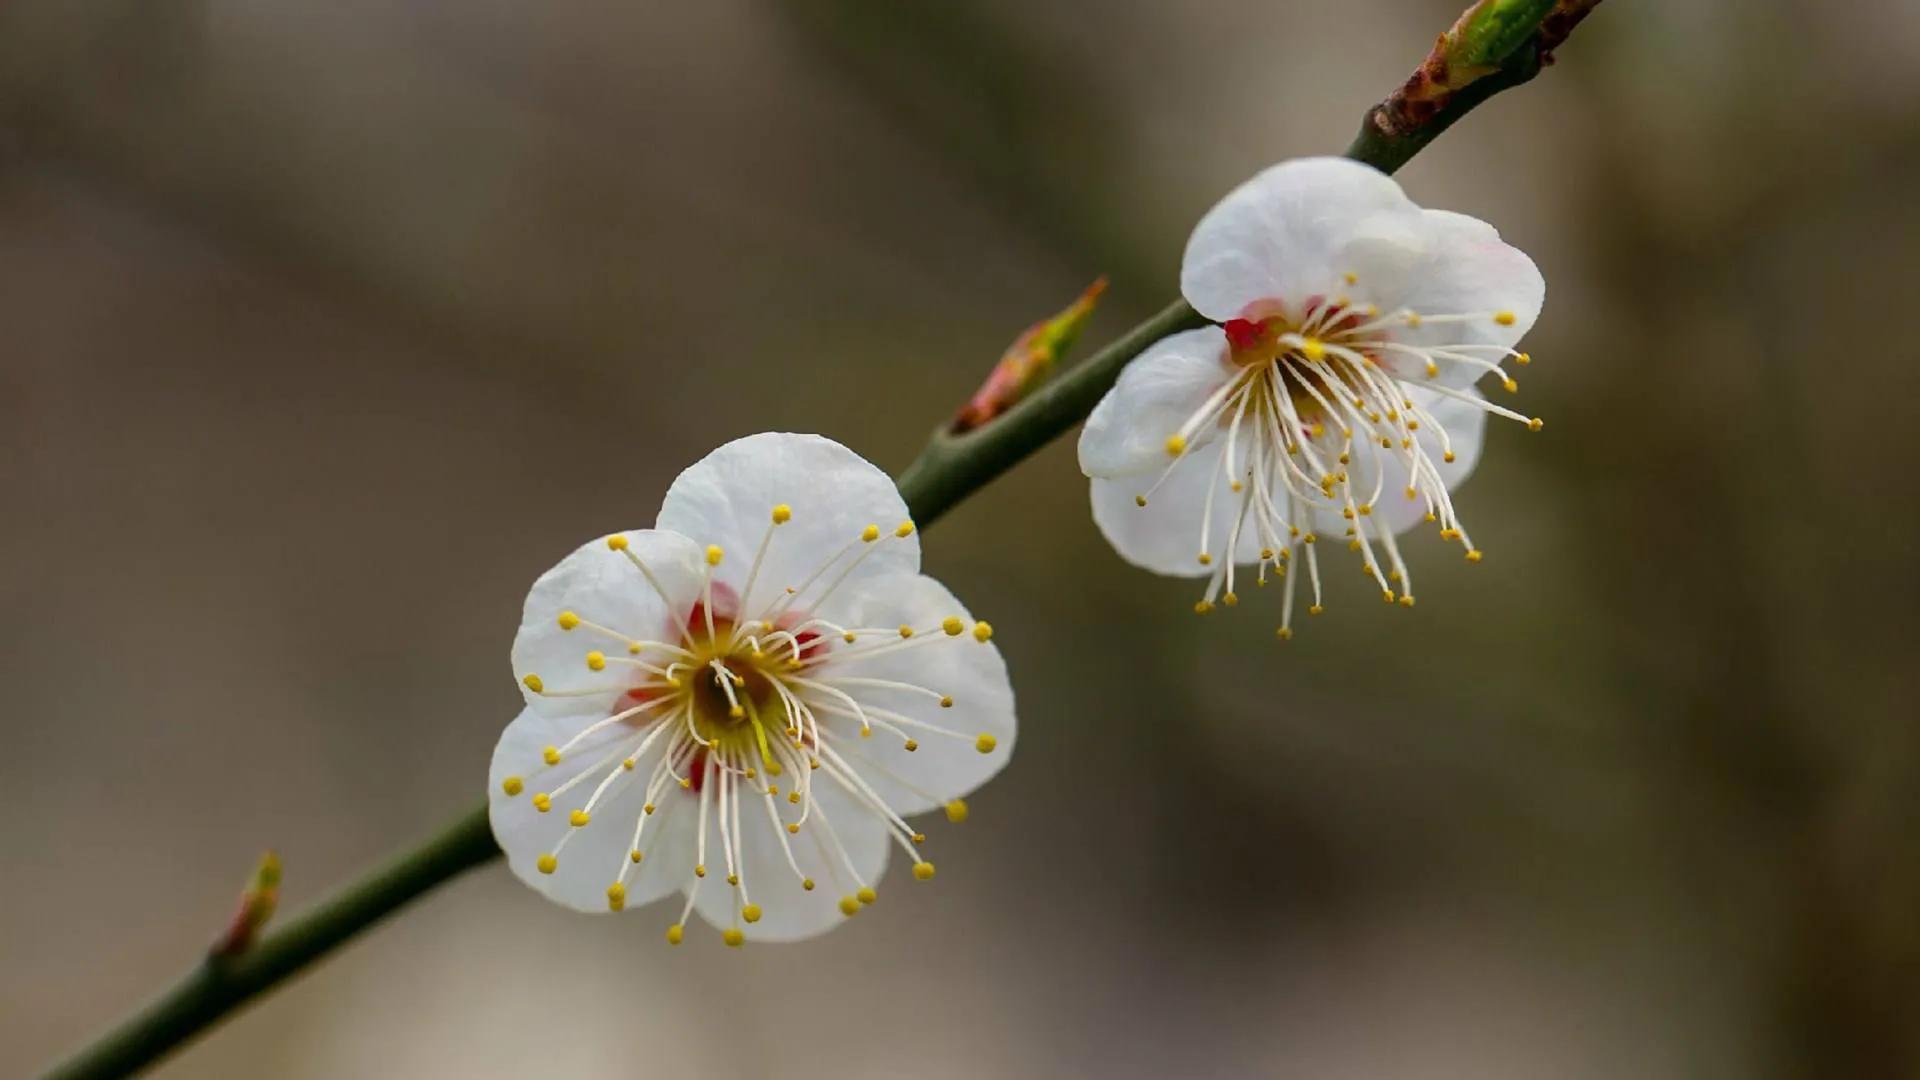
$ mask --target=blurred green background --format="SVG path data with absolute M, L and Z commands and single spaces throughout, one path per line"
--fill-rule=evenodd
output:
M 1487 218 L 1542 265 L 1550 290 L 1520 400 L 1550 420 L 1542 436 L 1499 425 L 1461 504 L 1488 561 L 1471 568 L 1429 534 L 1412 543 L 1421 605 L 1386 610 L 1359 576 L 1337 575 L 1329 612 L 1281 647 L 1269 597 L 1195 621 L 1192 586 L 1132 572 L 1097 536 L 1068 439 L 962 506 L 928 536 L 929 568 L 996 626 L 1023 702 L 1020 752 L 963 826 L 931 828 L 940 881 L 909 889 L 899 868 L 857 923 L 800 947 L 663 946 L 664 908 L 604 920 L 566 914 L 491 867 L 456 882 L 169 1063 L 170 1077 L 772 1076 L 1803 1077 L 1920 1075 L 1920 745 L 1912 482 L 1920 457 L 1916 344 L 1903 333 L 1920 259 L 1920 6 L 1908 0 L 1612 0 L 1584 25 L 1544 78 L 1475 112 L 1400 174 L 1415 199 Z M 724 439 L 763 429 L 820 430 L 898 471 L 1016 333 L 1104 271 L 1116 283 L 1088 336 L 1103 340 L 1172 297 L 1186 229 L 1224 191 L 1276 159 L 1343 149 L 1365 108 L 1403 79 L 1462 1 L 946 4 L 861 0 L 330 2 L 7 0 L 0 17 L 0 671 L 8 693 L 1 760 L 0 1074 L 23 1075 L 169 981 L 219 928 L 257 851 L 277 847 L 295 907 L 475 802 L 496 733 L 519 706 L 505 658 L 526 585 L 584 537 L 650 523 L 670 477 Z

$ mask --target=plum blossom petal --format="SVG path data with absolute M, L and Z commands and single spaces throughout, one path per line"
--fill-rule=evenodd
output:
M 1090 476 L 1124 476 L 1157 469 L 1166 463 L 1165 440 L 1231 380 L 1235 370 L 1229 361 L 1226 336 L 1218 327 L 1206 327 L 1169 336 L 1154 344 L 1128 365 L 1114 386 L 1087 418 L 1078 446 L 1081 469 Z M 1212 437 L 1213 427 L 1196 433 L 1196 439 Z

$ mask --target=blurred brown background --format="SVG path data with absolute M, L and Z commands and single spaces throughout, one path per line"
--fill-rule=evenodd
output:
M 1800 1077 L 1920 1075 L 1920 893 L 1913 477 L 1920 460 L 1912 281 L 1920 269 L 1920 7 L 1909 1 L 1611 0 L 1539 81 L 1480 110 L 1401 173 L 1415 199 L 1484 216 L 1541 263 L 1550 288 L 1522 398 L 1551 421 L 1541 437 L 1499 427 L 1463 505 L 1489 560 L 1473 569 L 1428 535 L 1413 543 L 1421 606 L 1384 610 L 1356 575 L 1289 647 L 1264 601 L 1194 622 L 1191 587 L 1126 569 L 1091 526 L 1069 440 L 963 506 L 928 537 L 929 567 L 997 626 L 1023 700 L 1020 754 L 961 829 L 937 823 L 938 885 L 889 887 L 857 924 L 800 947 L 664 947 L 662 908 L 606 920 L 567 915 L 491 868 L 454 883 L 169 1063 L 169 1077 L 770 1076 Z M 1 759 L 0 1075 L 24 1075 L 171 979 L 216 930 L 262 846 L 287 859 L 286 905 L 300 905 L 471 804 L 516 696 L 504 661 L 526 584 L 586 535 L 649 523 L 671 475 L 724 439 L 765 428 L 825 431 L 897 471 L 1017 330 L 1105 271 L 1116 281 L 1091 337 L 1105 338 L 1171 297 L 1186 229 L 1224 191 L 1272 160 L 1343 149 L 1363 110 L 1406 74 L 1462 0 L 1064 4 L 795 0 L 329 3 L 7 0 L 0 14 L 0 675 L 9 691 Z

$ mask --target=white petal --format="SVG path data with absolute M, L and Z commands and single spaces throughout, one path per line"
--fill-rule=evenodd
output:
M 1414 219 L 1394 215 L 1366 221 L 1348 252 L 1347 260 L 1358 280 L 1351 292 L 1357 301 L 1372 302 L 1383 312 L 1410 310 L 1423 316 L 1471 314 L 1479 317 L 1465 322 L 1424 321 L 1416 326 L 1394 323 L 1381 334 L 1390 340 L 1415 346 L 1488 345 L 1513 348 L 1536 321 L 1543 303 L 1545 286 L 1542 275 L 1527 254 L 1503 242 L 1493 227 L 1466 215 L 1427 209 Z M 1481 369 L 1442 360 L 1437 382 L 1458 388 L 1473 384 L 1483 373 Z M 1386 365 L 1405 377 L 1422 378 L 1423 363 L 1419 358 L 1389 351 L 1381 357 Z M 1474 355 L 1499 361 L 1486 350 L 1468 350 Z
M 1372 168 L 1344 158 L 1307 158 L 1272 166 L 1225 197 L 1197 225 L 1188 243 L 1182 269 L 1182 292 L 1195 309 L 1216 322 L 1243 316 L 1250 304 L 1278 300 L 1297 319 L 1310 297 L 1338 294 L 1348 268 L 1341 259 L 1359 221 L 1378 214 L 1417 215 L 1418 209 L 1391 178 Z
M 680 634 L 676 620 L 684 617 L 700 594 L 702 567 L 700 548 L 684 536 L 659 530 L 637 530 L 621 534 L 628 540 L 628 554 L 610 549 L 603 537 L 583 545 L 536 581 L 528 595 L 512 651 L 513 670 L 528 705 L 548 715 L 596 720 L 609 716 L 619 695 L 642 676 L 632 667 L 614 662 L 598 673 L 587 666 L 587 653 L 598 650 L 608 657 L 628 657 L 626 640 L 585 625 L 563 631 L 557 620 L 564 611 L 630 638 L 679 644 Z M 550 695 L 597 687 L 609 688 L 605 693 L 583 696 L 541 696 L 524 685 L 527 675 L 536 675 Z M 627 555 L 642 561 L 672 602 L 672 608 Z M 660 654 L 653 650 L 647 657 L 656 661 Z
M 848 920 L 837 906 L 842 897 L 855 894 L 859 887 L 847 870 L 847 860 L 867 884 L 877 887 L 886 867 L 892 841 L 882 820 L 858 807 L 821 769 L 813 774 L 818 805 L 813 818 L 796 834 L 785 835 L 802 873 L 816 882 L 814 890 L 804 890 L 781 846 L 781 832 L 768 820 L 762 799 L 741 803 L 741 875 L 748 899 L 763 909 L 760 922 L 748 924 L 739 916 L 744 902 L 740 890 L 727 884 L 724 859 L 712 821 L 709 825 L 708 874 L 699 887 L 694 908 L 707 923 L 721 929 L 740 927 L 749 941 L 794 941 L 822 934 Z M 848 856 L 844 861 L 823 825 L 822 815 Z M 783 797 L 776 804 L 784 811 L 794 810 Z
M 896 713 L 960 736 L 896 725 L 919 745 L 915 752 L 904 751 L 902 737 L 881 729 L 860 739 L 856 721 L 836 721 L 829 726 L 839 737 L 831 745 L 854 764 L 861 777 L 896 811 L 906 815 L 936 808 L 977 788 L 1007 764 L 1018 732 L 1013 693 L 1004 660 L 995 644 L 975 638 L 976 620 L 940 582 L 921 574 L 867 582 L 857 597 L 854 616 L 865 627 L 911 626 L 917 631 L 912 645 L 864 660 L 857 655 L 875 645 L 833 643 L 835 650 L 813 678 L 834 686 L 861 704 Z M 875 685 L 860 680 L 879 680 L 912 684 L 952 698 L 952 707 L 942 707 L 937 696 Z M 982 733 L 994 737 L 993 750 L 981 754 L 975 742 Z M 945 619 L 958 618 L 962 633 L 949 636 L 941 627 Z
M 1226 542 L 1242 509 L 1242 494 L 1233 492 L 1220 464 L 1226 445 L 1223 440 L 1187 454 L 1173 468 L 1143 508 L 1135 500 L 1152 486 L 1156 476 L 1136 476 L 1117 480 L 1095 479 L 1090 482 L 1093 518 L 1116 551 L 1131 564 L 1165 575 L 1199 577 L 1212 573 L 1219 566 L 1200 564 L 1202 515 L 1210 488 L 1214 494 L 1206 550 L 1218 556 L 1226 548 Z M 1256 562 L 1262 546 L 1249 514 L 1235 549 L 1236 562 Z M 1245 436 L 1236 457 L 1245 454 Z
M 624 770 L 594 808 L 587 826 L 573 828 L 570 813 L 585 807 L 600 779 L 620 767 L 620 755 L 638 745 L 640 733 L 621 724 L 571 750 L 556 767 L 544 766 L 543 748 L 562 745 L 582 726 L 575 721 L 544 715 L 529 707 L 507 726 L 494 751 L 489 780 L 489 811 L 494 834 L 516 876 L 548 898 L 581 912 L 608 912 L 607 889 L 626 866 L 626 908 L 634 908 L 671 893 L 691 874 L 690 829 L 694 815 L 688 806 L 670 810 L 665 799 L 659 811 L 648 817 L 640 842 L 646 857 L 637 865 L 630 865 L 634 827 L 643 815 L 645 783 L 666 739 L 660 739 L 632 771 Z M 551 810 L 542 814 L 533 806 L 533 794 L 553 791 L 584 770 L 593 770 L 588 778 L 551 800 Z M 557 865 L 552 875 L 539 872 L 538 858 L 558 850 Z M 522 791 L 509 797 L 502 788 L 508 777 L 521 777 Z M 676 785 L 668 790 L 677 802 L 686 801 Z
M 1229 358 L 1226 335 L 1219 327 L 1207 327 L 1176 334 L 1160 340 L 1127 365 L 1113 388 L 1100 401 L 1085 424 L 1078 446 L 1080 466 L 1087 476 L 1115 477 L 1155 470 L 1167 464 L 1166 441 L 1218 390 L 1230 380 L 1235 370 Z M 1211 436 L 1215 428 L 1211 425 L 1195 437 L 1196 442 Z
M 920 554 L 917 532 L 901 539 L 893 531 L 910 517 L 893 481 L 884 472 L 844 446 L 816 434 L 762 433 L 728 442 L 683 472 L 668 489 L 657 526 L 690 536 L 702 545 L 720 545 L 725 557 L 716 579 L 740 590 L 777 505 L 790 506 L 792 519 L 775 529 L 751 596 L 742 599 L 751 617 L 787 588 L 798 587 L 871 525 L 877 526 L 881 539 L 847 556 L 865 553 L 849 580 L 918 570 Z M 840 574 L 838 566 L 817 581 L 800 602 L 808 607 Z
M 1474 470 L 1481 452 L 1488 414 L 1472 404 L 1414 387 L 1408 389 L 1409 398 L 1428 411 L 1445 430 L 1456 460 L 1446 464 L 1441 439 L 1431 425 L 1424 425 L 1417 435 L 1418 442 L 1434 463 L 1449 493 L 1457 489 Z M 1356 502 L 1365 498 L 1373 489 L 1377 469 L 1385 468 L 1380 498 L 1369 520 L 1369 531 L 1384 526 L 1398 535 L 1425 523 L 1425 501 L 1406 499 L 1409 471 L 1399 452 L 1381 449 L 1376 442 L 1355 441 L 1349 473 Z M 1323 537 L 1342 538 L 1349 525 L 1339 507 L 1316 509 L 1313 529 Z M 1336 455 L 1340 448 L 1333 444 L 1328 451 Z

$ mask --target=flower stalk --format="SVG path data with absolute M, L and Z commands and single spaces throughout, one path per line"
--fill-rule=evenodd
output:
M 501 855 L 492 835 L 486 804 L 477 805 L 438 833 L 255 941 L 256 922 L 247 935 L 246 947 L 230 953 L 216 949 L 172 988 L 44 1074 L 47 1080 L 93 1080 L 131 1075 L 161 1059 L 263 993 L 432 889 Z M 1183 300 L 1176 299 L 1063 375 L 1028 394 L 989 423 L 962 434 L 951 434 L 943 423 L 923 452 L 898 478 L 898 486 L 915 522 L 924 529 L 965 498 L 1086 418 L 1129 361 L 1161 338 L 1208 323 Z M 1530 80 L 1598 0 L 1558 0 L 1533 31 L 1488 72 L 1415 108 L 1396 102 L 1406 87 L 1371 110 L 1346 155 L 1391 174 L 1455 121 L 1495 94 Z M 1513 32 L 1509 27 L 1483 41 L 1500 42 Z

